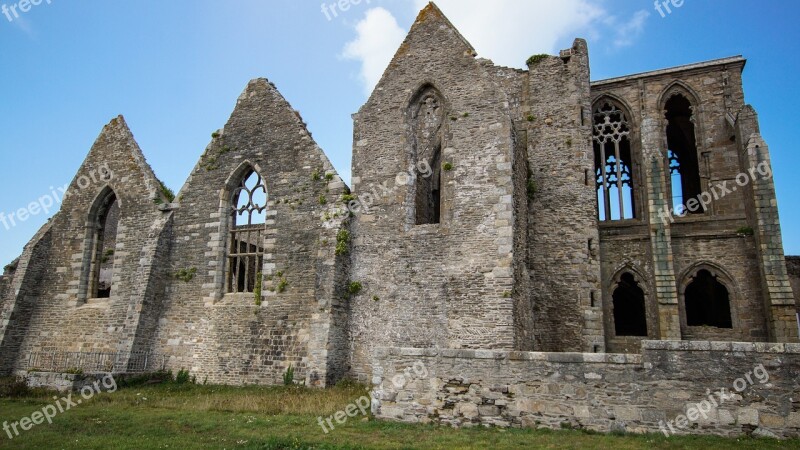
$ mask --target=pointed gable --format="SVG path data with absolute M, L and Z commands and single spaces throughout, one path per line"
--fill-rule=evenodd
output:
M 69 186 L 64 199 L 64 208 L 69 209 L 74 206 L 80 208 L 90 204 L 98 193 L 107 186 L 116 191 L 118 195 L 129 201 L 151 205 L 164 201 L 161 191 L 161 185 L 145 158 L 123 116 L 118 116 L 105 125 Z

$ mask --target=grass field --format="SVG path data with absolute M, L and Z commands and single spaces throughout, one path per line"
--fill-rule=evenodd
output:
M 359 415 L 325 435 L 318 423 L 317 416 L 330 416 L 365 394 L 365 388 L 360 386 L 342 386 L 322 391 L 290 387 L 246 387 L 242 388 L 169 383 L 156 385 L 121 388 L 113 393 L 101 394 L 56 416 L 51 425 L 45 422 L 11 439 L 0 429 L 0 448 L 39 449 L 192 449 L 196 448 L 253 449 L 522 449 L 536 448 L 567 449 L 577 448 L 646 449 L 761 449 L 800 448 L 800 441 L 784 441 L 706 437 L 665 437 L 661 435 L 602 435 L 573 430 L 560 431 L 474 428 L 457 430 L 452 428 L 379 422 Z M 53 393 L 21 390 L 0 399 L 0 422 L 15 422 L 54 402 Z

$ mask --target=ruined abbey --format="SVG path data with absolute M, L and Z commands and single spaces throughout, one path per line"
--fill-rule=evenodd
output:
M 244 89 L 227 124 L 216 132 L 181 190 L 174 197 L 151 170 L 122 116 L 105 126 L 69 188 L 59 211 L 34 237 L 0 279 L 0 373 L 57 372 L 74 367 L 89 371 L 189 370 L 197 379 L 226 384 L 278 384 L 291 365 L 298 380 L 320 388 L 348 377 L 377 387 L 373 409 L 379 418 L 460 425 L 541 426 L 656 432 L 719 388 L 728 387 L 736 394 L 699 417 L 690 418 L 685 432 L 800 436 L 800 349 L 796 296 L 800 261 L 784 256 L 768 146 L 761 136 L 756 111 L 745 101 L 742 83 L 745 58 L 733 57 L 600 81 L 590 81 L 588 46 L 580 39 L 557 56 L 533 55 L 524 70 L 502 67 L 480 57 L 433 3 L 422 11 L 366 104 L 354 115 L 352 184 L 345 185 L 296 112 L 267 79 L 255 79 Z M 416 363 L 425 364 L 427 376 L 396 386 L 391 376 Z M 731 385 L 759 367 L 769 374 L 769 382 L 753 380 L 741 391 Z

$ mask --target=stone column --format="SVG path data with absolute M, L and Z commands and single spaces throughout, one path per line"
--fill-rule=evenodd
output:
M 746 206 L 748 223 L 753 230 L 757 248 L 769 338 L 772 342 L 798 342 L 798 331 L 795 302 L 784 257 L 780 224 L 768 146 L 761 136 L 756 111 L 747 105 L 739 114 L 736 124 L 737 141 L 739 145 L 739 158 L 742 174 L 747 174 L 749 183 L 743 187 Z
M 650 240 L 652 248 L 654 278 L 659 321 L 658 326 L 660 340 L 681 340 L 679 308 L 671 241 L 671 225 L 673 217 L 665 178 L 665 151 L 664 120 L 658 116 L 653 117 L 653 112 L 648 108 L 644 108 L 641 127 L 642 168 L 648 197 L 647 209 L 649 224 Z

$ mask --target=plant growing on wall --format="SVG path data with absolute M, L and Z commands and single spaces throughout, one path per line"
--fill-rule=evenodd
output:
M 354 281 L 348 284 L 348 292 L 349 294 L 354 296 L 359 294 L 363 288 L 363 287 L 361 283 L 356 281 Z
M 536 64 L 549 57 L 551 55 L 545 54 L 536 54 L 528 58 L 526 62 L 528 66 L 531 66 Z
M 349 250 L 349 246 L 350 236 L 349 232 L 346 230 L 340 230 L 337 234 L 337 242 L 335 250 L 335 253 L 337 256 L 347 254 Z
M 175 273 L 175 278 L 181 281 L 189 282 L 196 276 L 197 272 L 197 268 L 193 267 L 188 269 L 181 269 Z
M 537 185 L 535 181 L 532 177 L 530 177 L 527 182 L 527 195 L 529 199 L 530 200 L 534 200 L 535 196 L 537 192 Z
M 285 291 L 289 284 L 287 279 L 284 277 L 280 277 L 280 278 L 276 287 L 277 292 L 280 293 L 286 292 Z
M 102 257 L 101 261 L 103 265 L 104 264 L 108 262 L 114 254 L 115 253 L 114 249 L 108 249 Z
M 289 365 L 286 370 L 283 376 L 283 382 L 285 386 L 289 386 L 294 385 L 294 369 L 292 365 Z
M 256 306 L 261 306 L 262 302 L 262 296 L 263 276 L 262 272 L 257 272 L 256 277 L 254 291 L 255 302 Z

